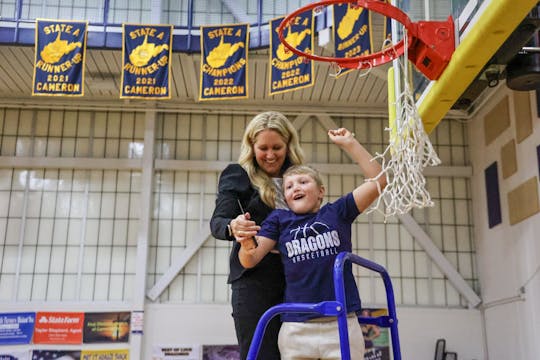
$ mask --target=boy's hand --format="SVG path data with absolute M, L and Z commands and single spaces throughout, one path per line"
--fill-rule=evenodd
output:
M 251 238 L 257 234 L 261 227 L 251 220 L 249 212 L 245 212 L 247 213 L 239 215 L 231 221 L 230 225 L 232 234 L 236 239 L 240 241 L 246 239 Z
M 355 141 L 354 134 L 345 128 L 340 128 L 338 129 L 332 129 L 328 131 L 328 135 L 331 140 L 337 145 L 341 145 L 339 146 L 345 145 L 354 141 Z

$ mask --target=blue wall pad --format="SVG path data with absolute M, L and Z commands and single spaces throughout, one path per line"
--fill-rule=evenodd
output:
M 489 224 L 489 228 L 493 227 L 502 222 L 499 185 L 498 174 L 497 161 L 488 166 L 485 170 L 485 179 L 486 193 L 487 205 Z
M 540 145 L 538 146 L 537 147 L 537 157 L 538 163 L 539 177 L 540 179 Z

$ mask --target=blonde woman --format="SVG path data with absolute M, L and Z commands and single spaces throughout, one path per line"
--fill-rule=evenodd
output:
M 237 237 L 252 237 L 256 235 L 262 222 L 274 208 L 286 208 L 281 186 L 283 172 L 292 165 L 304 164 L 304 156 L 299 144 L 298 134 L 289 120 L 282 113 L 270 111 L 259 114 L 249 122 L 243 136 L 238 163 L 229 165 L 220 175 L 215 209 L 210 224 L 212 235 L 217 239 L 232 241 Z M 238 257 L 240 245 L 235 242 L 230 257 L 230 270 L 228 281 L 232 290 L 232 314 L 235 324 L 236 335 L 240 346 L 241 360 L 246 358 L 256 326 L 262 314 L 270 307 L 283 302 L 285 282 L 281 260 L 278 252 L 269 252 L 258 265 L 250 269 L 243 268 Z M 277 339 L 281 323 L 277 318 L 271 322 L 266 330 L 258 359 L 281 360 L 277 344 Z

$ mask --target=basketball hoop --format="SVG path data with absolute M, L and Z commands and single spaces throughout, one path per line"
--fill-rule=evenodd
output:
M 339 67 L 338 74 L 341 68 L 368 69 L 385 64 L 401 57 L 408 59 L 429 79 L 434 80 L 439 77 L 448 63 L 455 47 L 454 38 L 454 25 L 451 17 L 446 21 L 424 21 L 413 23 L 406 14 L 398 8 L 380 0 L 326 0 L 304 6 L 285 17 L 278 29 L 279 37 L 284 46 L 297 55 L 306 59 L 328 62 Z M 393 97 L 389 95 L 389 104 L 397 109 L 390 117 L 389 127 L 384 129 L 390 133 L 388 146 L 383 153 L 377 153 L 373 160 L 381 160 L 382 173 L 365 181 L 373 181 L 379 186 L 378 178 L 386 175 L 387 185 L 382 191 L 379 187 L 380 195 L 377 200 L 366 212 L 378 211 L 386 217 L 405 214 L 413 208 L 421 208 L 434 205 L 426 188 L 426 181 L 422 170 L 427 166 L 437 166 L 440 161 L 424 129 L 422 120 L 419 115 L 408 78 L 407 63 L 396 61 L 402 67 L 403 89 L 393 89 Z M 284 29 L 301 13 L 314 9 L 320 9 L 324 6 L 346 3 L 373 11 L 394 19 L 404 26 L 403 39 L 395 44 L 385 42 L 383 51 L 367 55 L 347 58 L 325 57 L 302 51 L 289 44 L 283 36 Z M 388 83 L 393 84 L 394 80 L 389 78 Z
M 297 55 L 308 59 L 339 64 L 341 68 L 364 69 L 383 65 L 405 54 L 405 47 L 408 51 L 408 57 L 423 74 L 431 80 L 437 80 L 448 63 L 455 48 L 454 24 L 451 16 L 445 21 L 426 21 L 412 22 L 405 12 L 392 5 L 380 0 L 325 0 L 304 6 L 286 16 L 277 29 L 280 41 L 284 46 Z M 378 13 L 394 19 L 403 25 L 407 32 L 408 40 L 406 45 L 404 39 L 378 52 L 372 54 L 347 58 L 327 57 L 310 54 L 296 48 L 287 42 L 283 34 L 285 29 L 295 17 L 304 12 L 315 9 L 319 11 L 326 5 L 349 3 Z

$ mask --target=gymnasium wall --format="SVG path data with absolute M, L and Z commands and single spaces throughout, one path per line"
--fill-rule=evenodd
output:
M 540 351 L 540 312 L 538 308 L 540 301 L 540 236 L 539 193 L 538 189 L 539 169 L 540 124 L 535 92 L 514 92 L 501 85 L 475 115 L 469 125 L 469 139 L 471 159 L 474 174 L 472 179 L 475 239 L 483 304 L 484 321 L 489 359 L 506 359 L 527 360 L 537 358 Z
M 484 356 L 482 323 L 480 312 L 474 309 L 441 308 L 425 307 L 398 307 L 397 311 L 402 359 L 434 359 L 435 343 L 440 338 L 446 339 L 446 350 L 456 352 L 461 360 L 486 359 Z M 146 311 L 147 321 L 144 335 L 145 359 L 149 359 L 153 345 L 161 345 L 165 346 L 177 344 L 193 345 L 204 344 L 235 344 L 234 324 L 230 315 L 231 309 L 229 305 L 179 305 L 169 304 L 157 305 L 153 304 L 147 306 Z
M 213 239 L 209 234 L 208 222 L 213 209 L 219 173 L 224 166 L 237 158 L 242 132 L 254 113 L 135 112 L 118 109 L 102 111 L 26 108 L 0 108 L 0 301 L 3 311 L 121 311 L 139 310 L 139 303 L 143 302 L 146 323 L 142 340 L 145 360 L 154 345 L 171 345 L 187 343 L 224 344 L 235 342 L 229 307 L 230 290 L 226 282 L 230 243 Z M 482 359 L 482 336 L 478 310 L 467 310 L 468 302 L 404 225 L 396 218 L 385 219 L 378 213 L 360 215 L 353 227 L 353 248 L 355 252 L 386 267 L 392 279 L 396 298 L 404 359 L 432 358 L 436 339 L 446 338 L 450 349 L 471 359 Z M 412 211 L 412 217 L 469 286 L 478 293 L 474 239 L 472 195 L 469 176 L 464 175 L 470 164 L 466 124 L 456 121 L 442 122 L 432 134 L 434 145 L 443 162 L 441 170 L 427 175 L 428 188 L 435 203 L 434 207 Z M 308 162 L 321 170 L 327 189 L 326 201 L 332 201 L 363 181 L 355 164 L 327 138 L 328 127 L 347 126 L 371 152 L 382 152 L 387 144 L 386 118 L 373 116 L 298 113 L 287 113 L 297 128 Z M 362 269 L 355 269 L 364 306 L 374 307 L 385 306 L 384 288 L 378 277 Z M 132 340 L 130 353 L 137 359 L 138 344 Z

